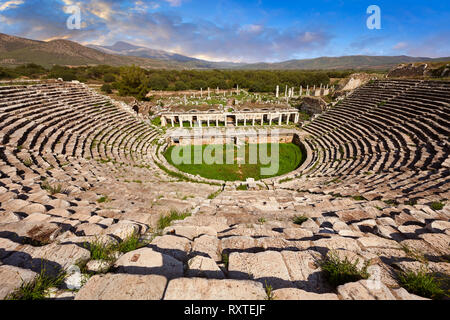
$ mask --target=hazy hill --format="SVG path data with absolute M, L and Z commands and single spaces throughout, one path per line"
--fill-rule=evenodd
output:
M 28 63 L 35 63 L 47 67 L 58 64 L 72 66 L 105 64 L 115 66 L 129 65 L 134 64 L 146 68 L 185 69 L 234 69 L 257 70 L 317 70 L 322 69 L 331 70 L 354 69 L 388 69 L 402 63 L 450 61 L 450 58 L 433 59 L 422 57 L 418 58 L 405 56 L 356 56 L 334 57 L 323 57 L 314 59 L 294 60 L 276 63 L 239 64 L 228 62 L 212 62 L 193 58 L 161 50 L 157 50 L 133 45 L 122 41 L 110 46 L 98 46 L 94 45 L 84 46 L 69 40 L 38 41 L 21 38 L 0 33 L 0 65 L 13 66 Z
M 185 67 L 196 68 L 227 68 L 243 66 L 246 64 L 231 63 L 227 62 L 212 62 L 198 59 L 162 50 L 158 50 L 130 44 L 126 42 L 120 41 L 111 46 L 88 45 L 88 47 L 105 52 L 105 53 L 128 56 L 132 56 L 144 58 L 149 58 L 158 60 L 182 63 Z
M 31 40 L 13 36 L 6 35 L 0 33 L 0 65 L 18 65 L 26 63 L 35 63 L 48 67 L 56 64 L 73 66 L 106 64 L 114 66 L 130 65 L 134 64 L 149 68 L 185 68 L 181 65 L 174 62 L 152 59 L 130 56 L 126 56 L 111 54 L 83 46 L 75 42 L 66 40 L 55 40 L 46 42 Z
M 450 58 L 442 58 L 434 59 L 423 57 L 395 56 L 345 56 L 343 57 L 324 57 L 312 59 L 294 60 L 276 63 L 262 63 L 250 64 L 240 67 L 240 69 L 259 70 L 272 70 L 276 69 L 285 70 L 295 70 L 334 69 L 338 70 L 347 69 L 388 69 L 401 63 L 427 62 L 446 61 L 450 61 Z

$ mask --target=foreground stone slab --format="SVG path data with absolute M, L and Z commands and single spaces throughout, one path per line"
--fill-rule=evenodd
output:
M 262 284 L 257 282 L 251 281 L 227 280 L 206 279 L 196 278 L 181 278 L 179 279 L 171 280 L 168 285 L 165 293 L 164 300 L 263 300 L 266 298 L 266 294 Z
M 49 243 L 54 241 L 57 237 L 57 236 L 63 232 L 62 228 L 56 224 L 45 222 L 34 222 L 20 221 L 7 224 L 0 225 L 0 236 L 3 238 L 7 238 L 13 241 L 22 243 L 25 239 L 26 240 L 30 239 L 42 243 Z
M 122 273 L 142 275 L 148 275 L 153 274 L 162 275 L 169 279 L 183 276 L 183 263 L 170 256 L 157 252 L 150 248 L 141 248 L 141 249 L 130 252 L 124 255 L 117 260 L 114 267 L 117 268 L 117 273 Z
M 197 277 L 202 278 L 219 279 L 223 279 L 226 277 L 222 271 L 218 266 L 214 260 L 210 258 L 201 256 L 196 256 L 188 261 L 188 269 L 186 273 L 186 277 Z
M 299 252 L 287 251 L 283 251 L 281 254 L 290 275 L 290 280 L 294 283 L 297 288 L 310 292 L 325 293 L 330 292 L 332 288 L 328 284 L 317 262 L 321 259 L 321 255 L 317 252 L 308 250 Z
M 221 232 L 229 228 L 229 226 L 226 218 L 224 217 L 218 217 L 199 214 L 189 217 L 182 221 L 176 221 L 174 225 L 198 226 L 211 227 L 217 232 Z
M 1 282 L 0 291 L 0 300 L 4 300 L 7 295 L 11 293 L 22 285 L 22 283 L 27 283 L 32 281 L 37 275 L 35 272 L 28 270 L 6 265 L 2 265 L 0 268 L 0 284 Z
M 362 250 L 361 249 L 358 244 L 356 240 L 338 236 L 326 239 L 322 239 L 312 242 L 317 251 L 321 252 L 326 253 L 330 250 L 334 250 L 343 249 L 350 251 L 358 252 Z
M 230 278 L 239 279 L 253 279 L 264 284 L 266 283 L 276 289 L 295 286 L 291 282 L 289 273 L 282 256 L 280 252 L 272 251 L 267 251 L 255 254 L 253 253 L 239 253 L 235 252 L 230 255 L 228 269 Z
M 19 215 L 9 211 L 3 211 L 1 212 L 0 213 L 0 224 L 3 224 L 16 222 L 20 221 L 20 219 Z
M 105 275 L 98 275 L 91 278 L 89 280 L 80 290 L 74 300 L 161 300 L 163 296 L 167 281 L 165 277 L 157 275 L 139 275 L 117 274 L 109 274 Z
M 124 240 L 134 234 L 139 234 L 140 232 L 140 226 L 137 224 L 127 221 L 122 221 L 118 223 L 109 227 L 105 230 L 102 232 L 105 234 L 114 236 L 119 238 L 122 240 Z
M 164 229 L 163 234 L 169 234 L 175 235 L 180 237 L 184 237 L 192 241 L 197 238 L 203 235 L 215 236 L 216 238 L 217 234 L 217 231 L 211 227 L 186 226 L 172 226 Z
M 220 241 L 218 238 L 211 236 L 205 235 L 195 239 L 192 248 L 192 254 L 200 255 L 209 257 L 213 259 L 214 261 L 218 262 L 222 260 L 220 246 Z
M 338 287 L 337 290 L 340 297 L 345 300 L 396 300 L 396 298 L 384 284 L 380 282 L 378 288 L 369 280 L 362 280 L 360 281 L 346 284 Z
M 450 255 L 450 236 L 449 236 L 445 234 L 422 234 L 420 237 L 424 240 L 431 246 L 437 250 L 442 254 L 446 255 Z
M 406 289 L 402 288 L 398 288 L 400 289 L 396 289 L 392 290 L 393 294 L 397 297 L 398 300 L 431 300 L 426 298 L 425 298 L 409 293 Z
M 63 245 L 51 244 L 46 246 L 40 247 L 24 246 L 21 251 L 17 251 L 12 254 L 3 261 L 6 264 L 26 269 L 32 270 L 39 273 L 43 267 L 47 273 L 55 275 L 62 269 L 66 269 L 81 261 L 86 261 L 90 259 L 90 253 L 88 250 L 73 244 Z
M 362 237 L 357 240 L 358 243 L 365 248 L 369 249 L 370 248 L 385 248 L 396 249 L 400 249 L 400 245 L 395 241 L 386 239 L 379 237 Z
M 187 262 L 189 253 L 191 252 L 191 242 L 186 238 L 169 235 L 167 235 L 160 237 L 156 237 L 152 242 L 150 246 L 156 251 L 172 256 L 176 259 L 183 262 Z
M 303 290 L 292 288 L 287 288 L 283 289 L 274 290 L 273 294 L 275 300 L 339 300 L 337 295 L 332 293 L 319 294 L 305 291 Z
M 3 259 L 12 254 L 16 251 L 20 250 L 21 247 L 24 247 L 18 243 L 5 238 L 0 238 L 0 259 Z

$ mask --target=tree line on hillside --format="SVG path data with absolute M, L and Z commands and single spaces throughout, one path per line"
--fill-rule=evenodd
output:
M 150 90 L 179 91 L 187 90 L 214 89 L 232 89 L 237 87 L 244 88 L 252 92 L 274 92 L 277 85 L 280 85 L 280 90 L 284 93 L 285 86 L 292 87 L 303 87 L 330 83 L 330 78 L 343 78 L 352 74 L 353 70 L 341 71 L 259 71 L 235 70 L 146 70 L 136 66 L 122 67 L 114 67 L 105 65 L 84 67 L 75 67 L 55 66 L 50 69 L 34 64 L 29 64 L 11 68 L 0 68 L 0 79 L 12 79 L 20 77 L 56 79 L 61 78 L 66 81 L 77 80 L 81 82 L 95 81 L 103 83 L 102 90 L 109 93 L 116 89 L 120 95 L 133 96 L 140 100 L 144 100 L 146 95 Z

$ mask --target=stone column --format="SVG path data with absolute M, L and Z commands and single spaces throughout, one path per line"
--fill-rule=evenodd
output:
M 303 93 L 303 89 L 301 85 L 300 90 L 300 97 L 301 97 Z
M 253 114 L 252 121 L 252 126 L 255 126 L 255 117 Z
M 276 90 L 276 98 L 279 98 L 279 85 L 277 85 Z
M 174 124 L 174 118 L 171 118 L 171 123 L 172 127 L 176 126 Z
M 247 118 L 245 114 L 244 119 L 244 126 L 246 126 L 247 122 Z
M 208 127 L 210 127 L 210 119 L 208 116 L 207 123 Z
M 164 127 L 168 126 L 167 125 L 167 121 L 165 116 L 162 116 L 161 119 L 161 125 Z
M 280 114 L 279 117 L 279 126 L 283 125 L 282 124 L 282 114 Z
M 216 127 L 219 127 L 219 120 L 217 116 L 216 119 Z
M 268 115 L 269 119 L 269 125 L 272 126 L 272 120 L 273 122 L 272 114 L 270 114 Z

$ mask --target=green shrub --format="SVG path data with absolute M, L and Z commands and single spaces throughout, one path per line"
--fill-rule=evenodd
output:
M 108 196 L 104 196 L 100 197 L 97 201 L 99 203 L 106 203 L 111 201 Z
M 23 282 L 20 287 L 6 297 L 5 300 L 44 300 L 48 298 L 49 293 L 49 289 L 54 287 L 58 287 L 62 284 L 64 280 L 66 275 L 63 271 L 59 272 L 56 276 L 52 276 L 48 275 L 45 268 L 41 268 L 40 274 L 32 281 L 27 283 Z
M 244 184 L 240 185 L 240 186 L 236 188 L 236 190 L 241 191 L 247 191 L 248 189 L 248 185 Z
M 440 202 L 433 202 L 430 206 L 433 210 L 438 211 L 443 209 L 445 205 L 444 203 Z
M 397 273 L 400 285 L 405 288 L 409 292 L 415 294 L 422 297 L 433 299 L 440 299 L 445 296 L 449 296 L 447 289 L 447 294 L 442 287 L 443 285 L 441 281 L 437 279 L 433 273 L 429 273 L 426 268 L 422 268 L 418 271 L 409 271 L 411 270 L 404 271 Z
M 124 254 L 129 252 L 134 251 L 147 245 L 146 241 L 141 241 L 140 236 L 139 234 L 135 232 L 118 244 L 114 249 Z
M 323 259 L 319 263 L 320 266 L 326 277 L 328 282 L 335 287 L 351 282 L 356 282 L 360 280 L 367 279 L 370 277 L 367 271 L 368 265 L 369 264 L 365 264 L 360 270 L 358 267 L 359 259 L 353 262 L 349 261 L 348 258 L 341 260 L 336 251 L 332 251 Z
M 163 215 L 159 218 L 158 223 L 157 225 L 159 230 L 162 230 L 170 226 L 173 221 L 178 220 L 183 220 L 188 217 L 191 216 L 191 213 L 180 213 L 176 210 L 172 210 L 169 215 L 165 216 Z
M 116 78 L 114 74 L 108 73 L 110 74 L 105 74 L 103 77 L 103 81 L 106 83 L 112 83 L 116 81 Z
M 97 239 L 96 238 L 93 242 L 84 244 L 84 247 L 90 251 L 92 260 L 101 260 L 110 261 L 114 259 L 114 254 L 115 248 L 114 250 L 115 245 L 113 243 L 107 244 L 106 244 L 102 242 Z
M 31 158 L 27 158 L 29 159 L 24 160 L 23 163 L 26 167 L 30 167 L 33 163 L 33 160 Z
M 112 86 L 108 84 L 104 84 L 103 86 L 102 84 L 101 91 L 105 93 L 110 94 L 112 93 Z
M 59 194 L 66 194 L 70 193 L 66 190 L 62 188 L 64 187 L 60 184 L 56 185 L 51 185 L 46 181 L 44 181 L 41 186 L 41 188 L 47 191 L 52 195 Z
M 222 191 L 223 190 L 219 190 L 209 195 L 208 198 L 210 200 L 215 199 Z
M 415 199 L 411 200 L 405 201 L 405 205 L 407 205 L 412 206 L 417 205 L 417 200 L 413 200 Z
M 309 219 L 309 218 L 303 215 L 299 215 L 301 216 L 295 216 L 293 220 L 294 224 L 301 225 Z
M 229 260 L 229 254 L 225 253 L 222 253 L 222 263 L 226 266 L 224 267 L 228 268 Z
M 274 300 L 273 288 L 272 286 L 267 284 L 267 281 L 265 281 L 265 288 L 266 296 L 265 300 L 271 301 Z

